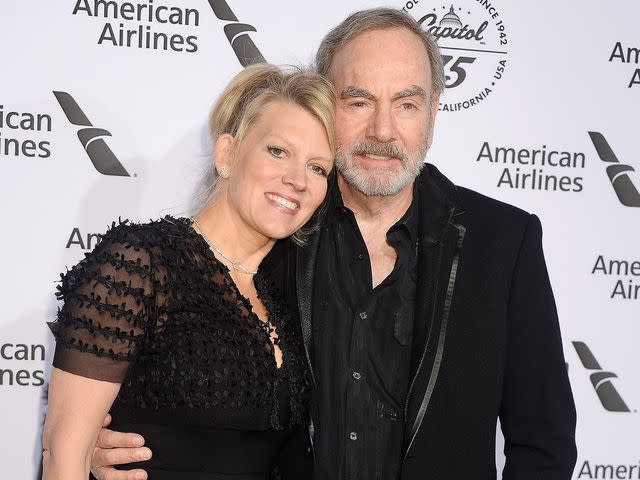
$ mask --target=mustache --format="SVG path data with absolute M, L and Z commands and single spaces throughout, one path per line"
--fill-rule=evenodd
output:
M 351 155 L 365 155 L 369 154 L 372 155 L 392 157 L 397 158 L 403 162 L 407 161 L 408 157 L 407 153 L 401 148 L 393 144 L 374 141 L 370 140 L 366 140 L 358 143 L 353 146 L 351 150 Z

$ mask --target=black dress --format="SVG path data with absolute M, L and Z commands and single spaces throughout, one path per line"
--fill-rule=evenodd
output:
M 152 460 L 128 466 L 147 469 L 150 480 L 268 479 L 278 454 L 294 429 L 303 424 L 309 389 L 299 326 L 288 318 L 284 305 L 270 280 L 260 271 L 253 277 L 256 290 L 267 311 L 269 324 L 260 320 L 252 311 L 250 303 L 237 289 L 226 266 L 216 259 L 203 237 L 194 230 L 190 219 L 168 217 L 146 224 L 115 223 L 97 247 L 63 276 L 57 296 L 65 302 L 51 326 L 57 342 L 53 366 L 84 377 L 123 384 L 112 408 L 113 429 L 141 433 L 154 454 Z M 283 354 L 282 366 L 277 368 L 269 323 L 278 335 L 276 342 Z

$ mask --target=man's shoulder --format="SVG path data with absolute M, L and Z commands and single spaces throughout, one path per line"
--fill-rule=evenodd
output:
M 518 207 L 491 197 L 463 186 L 456 185 L 439 171 L 435 166 L 429 164 L 422 176 L 424 181 L 429 182 L 430 186 L 440 189 L 447 200 L 455 209 L 454 221 L 468 228 L 472 228 L 476 231 L 483 231 L 491 234 L 512 232 L 517 235 L 522 233 L 526 228 L 532 216 L 530 213 Z
M 540 227 L 537 217 L 520 208 L 464 187 L 456 187 L 464 208 L 456 220 L 467 228 L 470 237 L 482 243 L 488 242 L 492 245 L 498 246 L 506 252 L 509 248 L 518 248 L 531 226 Z
M 472 214 L 481 215 L 487 215 L 496 216 L 508 220 L 527 219 L 530 215 L 530 213 L 519 207 L 499 200 L 486 195 L 463 186 L 456 185 L 456 190 L 460 200 L 461 210 Z

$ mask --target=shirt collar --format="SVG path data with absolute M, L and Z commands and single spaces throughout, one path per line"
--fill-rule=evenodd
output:
M 417 184 L 414 180 L 413 187 L 413 196 L 412 201 L 409 207 L 402 217 L 388 230 L 390 232 L 399 228 L 406 230 L 409 235 L 413 243 L 418 239 L 418 201 L 419 189 Z M 330 192 L 331 197 L 329 211 L 333 213 L 337 216 L 342 215 L 354 215 L 353 211 L 344 205 L 343 200 L 336 180 L 334 187 Z

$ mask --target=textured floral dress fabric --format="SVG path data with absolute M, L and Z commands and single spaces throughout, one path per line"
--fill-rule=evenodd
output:
M 253 277 L 256 290 L 267 311 L 268 324 L 254 314 L 250 303 L 237 289 L 226 266 L 216 259 L 203 237 L 194 230 L 190 219 L 168 217 L 145 224 L 115 223 L 94 250 L 63 275 L 57 296 L 64 302 L 51 326 L 57 342 L 53 365 L 57 368 L 89 378 L 123 384 L 111 411 L 114 419 L 113 428 L 141 433 L 154 453 L 152 461 L 138 464 L 150 472 L 150 479 L 249 479 L 268 478 L 279 452 L 293 428 L 304 423 L 308 384 L 299 324 L 288 320 L 286 308 L 270 279 L 261 270 Z M 275 342 L 282 352 L 282 365 L 278 368 L 270 335 L 273 328 L 278 336 Z

